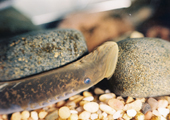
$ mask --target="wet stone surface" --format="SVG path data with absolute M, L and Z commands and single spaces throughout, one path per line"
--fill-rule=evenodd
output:
M 170 94 L 170 42 L 165 41 L 161 39 L 153 38 L 141 38 L 137 39 L 126 39 L 118 42 L 119 49 L 119 53 L 117 66 L 114 74 L 110 80 L 111 85 L 111 89 L 115 92 L 113 93 L 120 95 L 124 97 L 128 96 L 135 97 L 144 97 L 155 96 L 166 95 Z
M 34 32 L 32 32 L 22 35 L 1 41 L 0 42 L 0 50 L 1 48 L 0 55 L 0 81 L 7 80 L 17 79 L 23 77 L 24 77 L 45 71 L 59 67 L 64 65 L 79 58 L 84 55 L 87 51 L 87 47 L 83 36 L 79 31 L 66 29 L 54 29 L 52 30 L 46 30 Z

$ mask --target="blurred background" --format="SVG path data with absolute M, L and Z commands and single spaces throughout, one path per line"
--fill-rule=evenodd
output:
M 76 29 L 82 32 L 86 40 L 89 51 L 91 51 L 97 46 L 108 40 L 112 40 L 117 41 L 130 37 L 156 37 L 164 39 L 170 41 L 170 0 L 47 0 L 0 0 L 0 40 L 3 39 L 32 31 L 35 31 L 45 29 L 68 28 Z

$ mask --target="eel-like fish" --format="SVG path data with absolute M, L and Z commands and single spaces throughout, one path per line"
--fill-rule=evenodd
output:
M 40 108 L 60 101 L 68 98 L 80 92 L 89 88 L 94 85 L 100 81 L 104 78 L 109 78 L 113 75 L 116 65 L 118 57 L 118 48 L 117 43 L 112 41 L 108 41 L 103 44 L 96 49 L 92 52 L 78 60 L 74 62 L 63 67 L 52 70 L 36 75 L 21 79 L 17 80 L 10 81 L 4 82 L 0 82 L 0 114 L 7 114 L 19 111 L 26 110 L 31 110 Z

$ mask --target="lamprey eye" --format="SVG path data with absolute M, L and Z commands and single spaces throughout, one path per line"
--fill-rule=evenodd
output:
M 88 84 L 92 81 L 88 78 L 86 78 L 84 81 L 85 84 Z

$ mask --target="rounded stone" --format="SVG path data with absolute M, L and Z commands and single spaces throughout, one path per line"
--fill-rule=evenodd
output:
M 25 77 L 46 71 L 59 67 L 60 67 L 78 59 L 84 55 L 87 51 L 87 48 L 86 43 L 83 36 L 79 31 L 70 29 L 54 29 L 50 30 L 44 30 L 40 31 L 32 32 L 11 38 L 0 41 L 0 50 L 1 48 L 0 55 L 0 81 L 18 79 L 24 77 Z
M 169 95 L 170 93 L 170 42 L 165 41 L 165 40 L 154 38 L 138 38 L 134 39 L 126 39 L 118 42 L 119 51 L 118 60 L 117 66 L 114 74 L 110 80 L 111 85 L 111 89 L 115 92 L 113 93 L 120 95 L 124 97 L 128 96 L 135 97 L 149 97 L 154 96 Z

